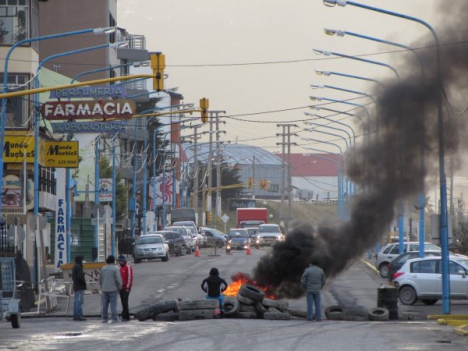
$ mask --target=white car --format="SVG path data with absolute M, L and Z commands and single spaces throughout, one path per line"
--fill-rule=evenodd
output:
M 275 242 L 284 240 L 284 237 L 278 224 L 261 224 L 258 228 L 257 238 L 259 239 L 259 245 L 271 245 Z
M 382 278 L 388 278 L 388 267 L 390 262 L 395 258 L 400 255 L 399 248 L 399 242 L 388 244 L 379 251 L 376 255 L 376 259 L 375 266 L 379 271 Z M 419 242 L 404 242 L 403 253 L 413 251 L 419 251 Z M 439 251 L 442 249 L 440 247 L 431 243 L 424 243 L 424 251 Z
M 400 302 L 405 305 L 411 305 L 420 300 L 427 305 L 434 305 L 442 296 L 441 257 L 427 257 L 408 260 L 394 275 L 394 283 L 398 289 Z M 453 254 L 449 256 L 450 290 L 451 299 L 468 299 L 468 256 Z

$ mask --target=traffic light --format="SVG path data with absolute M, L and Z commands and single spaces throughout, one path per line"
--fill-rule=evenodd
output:
M 208 113 L 209 103 L 209 99 L 203 98 L 201 99 L 200 100 L 201 117 L 201 121 L 205 124 L 208 120 Z
M 165 90 L 164 89 L 164 79 L 165 59 L 165 55 L 161 53 L 155 53 L 150 55 L 151 61 L 151 67 L 155 76 L 155 78 L 153 78 L 153 89 L 159 91 Z
M 206 213 L 207 221 L 207 222 L 211 223 L 212 221 L 212 212 L 208 212 Z
M 264 187 L 264 183 L 263 179 L 260 179 L 259 182 L 259 189 L 263 189 Z
M 269 180 L 261 180 L 261 189 L 265 190 L 269 190 L 270 182 Z
M 249 188 L 253 188 L 253 178 L 251 177 L 249 177 L 248 182 L 248 186 Z

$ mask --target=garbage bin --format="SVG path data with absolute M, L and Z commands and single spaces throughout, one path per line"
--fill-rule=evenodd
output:
M 378 288 L 378 297 L 377 306 L 386 308 L 389 312 L 389 320 L 399 320 L 398 307 L 398 289 L 392 286 L 383 286 L 380 288 Z

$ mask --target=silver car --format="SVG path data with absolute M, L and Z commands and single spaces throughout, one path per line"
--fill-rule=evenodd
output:
M 190 253 L 195 251 L 196 241 L 193 237 L 192 232 L 188 227 L 182 226 L 168 226 L 163 230 L 167 230 L 174 231 L 180 234 L 184 238 L 186 245 L 187 253 Z
M 284 237 L 278 224 L 263 224 L 258 227 L 258 232 L 257 237 L 259 240 L 259 245 L 271 245 L 275 242 L 284 240 Z
M 376 254 L 376 258 L 375 267 L 379 270 L 381 277 L 386 278 L 388 277 L 388 267 L 390 262 L 395 258 L 400 255 L 399 248 L 399 243 L 394 243 L 388 244 L 384 247 Z M 404 242 L 403 253 L 413 251 L 419 251 L 419 242 Z M 440 247 L 431 243 L 424 243 L 424 251 L 428 251 L 430 250 L 435 251 L 439 251 L 442 249 Z
M 140 263 L 142 259 L 151 259 L 160 258 L 163 262 L 167 262 L 169 259 L 169 248 L 163 236 L 158 234 L 149 234 L 140 237 L 136 240 L 134 249 L 133 254 L 134 263 Z
M 400 303 L 407 305 L 411 305 L 420 300 L 427 305 L 434 305 L 442 296 L 442 288 L 441 257 L 426 257 L 408 260 L 394 275 L 394 283 L 398 287 Z M 468 257 L 454 254 L 449 256 L 450 292 L 451 299 L 468 299 Z

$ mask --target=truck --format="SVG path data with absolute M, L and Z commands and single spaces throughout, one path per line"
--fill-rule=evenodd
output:
M 237 208 L 237 228 L 257 227 L 261 224 L 265 224 L 268 223 L 268 208 Z
M 175 222 L 186 221 L 191 221 L 195 223 L 197 222 L 196 220 L 196 216 L 195 209 L 193 208 L 179 208 L 177 209 L 172 209 L 171 214 L 171 224 Z

